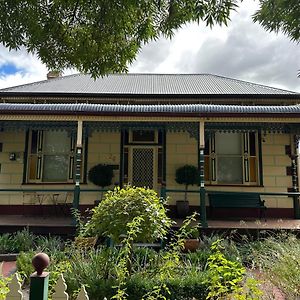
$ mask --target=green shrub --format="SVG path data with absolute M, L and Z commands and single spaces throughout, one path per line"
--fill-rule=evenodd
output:
M 87 291 L 91 299 L 102 299 L 107 294 L 112 296 L 114 292 L 111 287 L 117 285 L 115 267 L 117 263 L 118 251 L 117 249 L 109 248 L 98 248 L 100 249 L 90 251 L 86 253 L 78 251 L 73 252 L 69 260 L 69 267 L 64 274 L 70 294 L 72 294 L 81 287 L 82 284 L 86 285 Z
M 17 262 L 16 263 L 18 272 L 19 272 L 25 284 L 29 284 L 30 276 L 34 271 L 34 269 L 32 265 L 32 258 L 34 257 L 35 253 L 33 250 L 25 252 L 20 252 L 17 258 Z
M 13 237 L 9 234 L 1 234 L 0 237 L 0 254 L 11 253 L 15 251 L 15 243 Z
M 13 238 L 14 242 L 15 251 L 18 252 L 24 251 L 28 251 L 32 249 L 35 249 L 35 242 L 36 236 L 27 229 L 24 229 L 24 230 L 16 232 Z
M 65 245 L 64 246 L 64 242 L 60 237 L 56 236 L 46 236 L 48 237 L 42 236 L 37 236 L 35 240 L 35 244 L 37 249 L 38 249 L 42 252 L 49 252 L 51 253 L 63 250 Z
M 86 235 L 100 235 L 112 238 L 115 242 L 119 242 L 122 235 L 126 235 L 128 229 L 127 224 L 131 223 L 135 217 L 140 217 L 142 221 L 140 226 L 140 230 L 136 237 L 135 241 L 145 241 L 150 242 L 159 239 L 164 238 L 172 224 L 171 219 L 167 217 L 166 210 L 156 192 L 150 189 L 128 186 L 122 189 L 118 187 L 113 190 L 106 193 L 102 202 L 92 210 L 92 215 L 90 221 L 86 224 L 85 231 Z
M 208 281 L 207 281 L 209 293 L 208 294 L 207 299 L 221 299 L 225 297 L 230 294 L 235 293 L 240 291 L 246 270 L 241 264 L 237 262 L 233 262 L 225 258 L 225 257 L 221 250 L 225 249 L 220 245 L 221 239 L 212 244 L 212 253 L 208 259 Z
M 207 286 L 203 283 L 207 277 L 205 272 L 197 273 L 190 273 L 186 275 L 182 276 L 178 276 L 174 278 L 165 280 L 166 281 L 162 282 L 158 279 L 150 278 L 144 274 L 137 274 L 130 277 L 126 284 L 126 292 L 129 300 L 135 300 L 148 299 L 143 296 L 152 291 L 157 287 L 162 286 L 161 292 L 161 296 L 166 297 L 166 299 L 179 300 L 189 300 L 196 299 L 198 300 L 205 299 L 207 294 Z
M 0 273 L 0 300 L 5 300 L 6 298 L 6 296 L 9 291 L 8 284 L 11 279 L 12 278 L 7 278 L 3 277 Z

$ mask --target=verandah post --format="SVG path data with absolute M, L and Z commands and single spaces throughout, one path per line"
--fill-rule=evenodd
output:
M 204 121 L 200 121 L 199 124 L 199 161 L 200 181 L 200 209 L 200 215 L 201 223 L 202 227 L 206 228 L 208 226 L 207 223 L 206 213 L 205 188 L 204 167 L 204 158 L 205 140 L 204 133 L 205 135 L 204 126 Z
M 80 119 L 78 122 L 77 131 L 77 135 L 76 154 L 76 163 L 75 180 L 74 195 L 73 204 L 73 208 L 78 209 L 80 200 L 80 183 L 81 175 L 82 155 L 82 137 L 83 123 Z
M 166 199 L 166 183 L 164 182 L 161 183 L 160 196 L 161 198 Z
M 293 192 L 299 192 L 299 177 L 298 179 L 299 173 L 299 160 L 298 156 L 299 148 L 299 137 L 298 135 L 294 135 L 293 140 L 294 138 L 294 152 L 292 156 L 291 154 L 292 166 L 292 176 Z M 299 196 L 293 196 L 294 217 L 296 219 L 300 219 L 300 211 Z

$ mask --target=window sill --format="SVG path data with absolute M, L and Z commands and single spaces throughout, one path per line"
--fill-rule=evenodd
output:
M 29 183 L 22 183 L 23 186 L 30 185 L 70 185 L 74 186 L 75 184 L 75 182 L 55 182 L 57 183 L 51 182 L 31 182 Z M 81 182 L 80 185 L 87 185 L 87 183 L 85 183 Z
M 215 187 L 213 186 L 220 187 L 237 187 L 254 188 L 262 188 L 265 186 L 263 185 L 253 185 L 237 184 L 205 184 L 205 187 Z

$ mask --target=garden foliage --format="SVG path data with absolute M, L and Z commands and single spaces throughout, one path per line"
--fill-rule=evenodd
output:
M 171 219 L 167 216 L 163 201 L 158 196 L 156 192 L 150 189 L 127 186 L 121 190 L 118 186 L 112 191 L 108 191 L 104 196 L 104 198 L 100 204 L 92 210 L 92 216 L 85 228 L 85 235 L 90 236 L 98 235 L 102 236 L 109 237 L 115 242 L 119 242 L 122 237 L 127 234 L 128 229 L 127 224 L 131 223 L 136 217 L 140 217 L 142 220 L 140 223 L 140 230 L 133 241 L 151 242 L 165 237 L 172 224 Z

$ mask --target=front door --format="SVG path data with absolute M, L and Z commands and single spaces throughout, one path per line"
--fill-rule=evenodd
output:
M 128 181 L 132 186 L 143 187 L 148 187 L 152 189 L 157 189 L 157 147 L 145 146 L 130 146 L 129 149 L 129 162 L 128 166 L 129 168 Z

